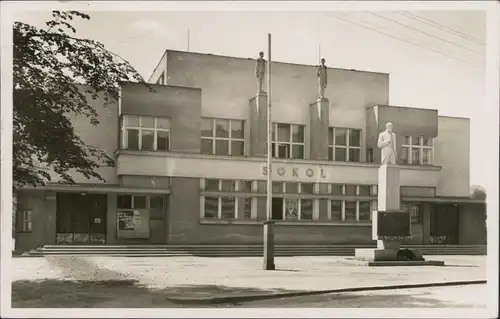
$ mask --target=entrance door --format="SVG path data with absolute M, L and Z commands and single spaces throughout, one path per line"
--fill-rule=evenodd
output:
M 283 198 L 272 198 L 272 208 L 271 206 L 272 214 L 272 219 L 275 220 L 282 220 L 283 218 Z
M 67 193 L 57 193 L 57 200 L 56 223 L 56 244 L 98 244 L 105 243 L 106 233 L 106 208 L 107 198 L 105 194 Z
M 458 205 L 450 204 L 435 204 L 431 205 L 430 224 L 430 244 L 446 244 L 453 245 L 458 244 L 458 217 L 459 219 Z

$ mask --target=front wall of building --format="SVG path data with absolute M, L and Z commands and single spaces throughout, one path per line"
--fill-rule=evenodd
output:
M 48 244 L 55 244 L 56 222 L 56 202 L 55 193 L 47 191 L 22 191 L 17 193 L 17 198 L 18 206 L 16 209 L 16 227 L 15 250 L 24 251 Z M 32 211 L 32 230 L 29 232 L 22 232 L 22 213 L 27 210 Z
M 439 117 L 439 135 L 435 140 L 434 158 L 435 164 L 442 167 L 436 196 L 463 196 L 468 197 L 470 193 L 470 120 L 462 118 L 443 117 Z
M 203 92 L 202 103 L 202 116 L 207 117 L 242 119 L 249 119 L 248 109 L 249 101 L 256 93 L 255 60 L 172 51 L 168 51 L 167 66 L 167 84 L 172 85 L 202 88 Z M 337 69 L 328 69 L 328 85 L 326 96 L 330 101 L 330 125 L 334 126 L 365 129 L 365 106 L 377 104 L 389 104 L 389 74 L 374 73 Z M 318 89 L 317 84 L 316 67 L 281 63 L 272 63 L 272 102 L 273 108 L 272 121 L 276 122 L 308 125 L 309 113 L 309 105 L 317 100 Z
M 80 137 L 83 142 L 87 145 L 99 148 L 112 157 L 115 152 L 118 148 L 119 136 L 119 127 L 118 103 L 114 103 L 104 106 L 104 98 L 102 94 L 95 100 L 87 96 L 88 103 L 95 109 L 98 114 L 98 119 L 100 123 L 96 126 L 91 124 L 89 118 L 83 115 L 70 114 L 68 116 L 71 120 L 74 127 L 75 134 Z M 117 184 L 118 180 L 115 167 L 99 167 L 94 170 L 105 179 L 106 183 Z M 75 171 L 70 173 L 76 183 L 102 183 L 102 181 L 93 178 L 88 179 Z M 52 182 L 57 182 L 60 180 L 54 173 Z
M 184 177 L 256 180 L 266 180 L 265 160 L 256 158 L 238 159 L 231 159 L 227 157 L 222 157 L 182 154 L 146 154 L 139 152 L 123 152 L 118 156 L 117 163 L 118 174 L 125 175 L 165 176 Z M 378 174 L 378 165 L 335 164 L 324 162 L 320 164 L 306 161 L 279 161 L 274 161 L 273 180 L 286 181 L 343 183 L 366 184 L 377 184 Z M 401 167 L 400 176 L 402 186 L 436 187 L 438 180 L 439 168 L 412 166 L 410 167 Z
M 381 153 L 377 145 L 379 132 L 385 131 L 385 125 L 389 122 L 393 123 L 393 131 L 396 135 L 396 148 L 399 155 L 397 160 L 398 164 L 403 164 L 401 159 L 402 149 L 401 145 L 404 143 L 404 136 L 424 136 L 433 138 L 438 136 L 438 114 L 437 110 L 430 110 L 404 107 L 381 105 L 366 108 L 366 130 L 367 132 L 366 147 L 373 149 L 373 161 L 380 164 L 381 158 Z
M 191 153 L 200 153 L 200 147 L 201 95 L 201 89 L 174 87 L 169 87 L 162 85 L 151 85 L 154 91 L 152 92 L 145 86 L 141 84 L 127 83 L 122 86 L 122 91 L 121 114 L 128 114 L 148 116 L 166 117 L 171 119 L 171 128 L 170 147 L 171 151 L 177 151 Z
M 164 219 L 150 221 L 150 235 L 148 239 L 120 239 L 117 235 L 117 190 L 107 194 L 106 244 L 256 244 L 262 242 L 262 222 L 266 216 L 263 207 L 252 203 L 252 220 L 204 219 L 203 179 L 216 179 L 265 181 L 267 173 L 264 158 L 249 157 L 250 99 L 256 95 L 255 60 L 167 51 L 151 79 L 164 75 L 169 86 L 154 84 L 152 93 L 143 84 L 123 84 L 120 105 L 113 104 L 103 109 L 101 100 L 92 102 L 99 114 L 101 123 L 98 127 L 91 126 L 86 118 L 75 117 L 75 130 L 87 144 L 103 148 L 110 154 L 114 153 L 120 146 L 120 114 L 167 117 L 171 118 L 170 137 L 170 152 L 120 151 L 117 157 L 117 168 L 97 169 L 111 186 L 148 189 L 149 180 L 142 177 L 170 177 L 171 184 L 165 187 L 165 204 Z M 469 196 L 469 120 L 438 117 L 435 111 L 409 110 L 413 115 L 403 114 L 396 108 L 384 106 L 384 111 L 367 112 L 367 106 L 388 104 L 389 77 L 385 74 L 329 69 L 329 85 L 326 96 L 330 99 L 329 118 L 330 126 L 362 129 L 361 146 L 361 162 L 365 161 L 366 147 L 374 143 L 386 120 L 394 121 L 397 133 L 400 126 L 408 126 L 407 120 L 418 118 L 427 123 L 424 134 L 439 132 L 435 142 L 434 166 L 401 166 L 400 179 L 402 185 L 436 190 L 436 196 Z M 379 164 L 309 161 L 309 130 L 310 104 L 316 101 L 317 91 L 316 67 L 273 62 L 273 122 L 306 125 L 305 135 L 304 160 L 273 160 L 273 181 L 306 183 L 377 184 Z M 314 219 L 305 221 L 279 221 L 276 227 L 276 244 L 372 244 L 370 221 L 334 222 L 326 219 L 326 212 L 318 209 L 318 196 L 314 201 Z M 56 236 L 56 192 L 35 191 L 20 193 L 21 209 L 33 209 L 33 229 L 31 233 L 17 233 L 16 246 L 23 250 L 45 244 L 54 244 Z M 200 125 L 202 117 L 228 118 L 245 120 L 245 157 L 200 155 L 201 138 Z M 468 206 L 460 211 L 460 244 L 481 242 L 482 221 L 475 209 Z M 412 225 L 412 239 L 407 243 L 424 244 L 429 242 L 430 207 L 424 203 L 420 221 Z M 75 174 L 78 183 L 94 183 Z M 380 150 L 375 150 L 375 159 L 379 160 Z
M 466 205 L 461 205 L 459 212 L 459 244 L 470 245 L 482 245 L 486 244 L 486 204 L 468 204 Z
M 203 221 L 200 217 L 200 200 L 195 200 L 200 195 L 200 180 L 195 178 L 172 178 L 168 239 L 169 244 L 255 244 L 262 243 L 263 233 L 262 219 L 249 221 L 242 223 L 235 222 L 231 224 L 217 221 Z M 319 243 L 328 244 L 371 244 L 371 228 L 366 225 L 356 226 L 348 226 L 320 225 L 314 226 L 297 224 L 276 225 L 275 239 L 277 244 L 315 244 Z

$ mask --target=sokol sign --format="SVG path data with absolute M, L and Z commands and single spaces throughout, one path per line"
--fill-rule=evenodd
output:
M 294 178 L 301 178 L 301 177 L 325 179 L 327 177 L 323 168 L 319 168 L 315 169 L 311 168 L 298 168 L 294 167 L 288 168 L 281 166 L 272 168 L 277 171 L 276 172 L 278 176 L 288 176 Z M 267 177 L 268 171 L 267 166 L 262 166 L 262 175 Z

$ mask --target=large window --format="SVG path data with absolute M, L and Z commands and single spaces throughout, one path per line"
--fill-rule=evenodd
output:
M 313 220 L 314 200 L 313 198 L 299 198 L 289 197 L 290 195 L 297 194 L 302 194 L 306 195 L 310 194 L 314 194 L 314 183 L 277 182 L 273 182 L 273 194 L 280 194 L 284 193 L 288 194 L 287 197 L 281 198 L 273 198 L 274 204 L 281 202 L 283 211 L 281 214 L 275 212 L 275 210 L 279 210 L 280 205 L 272 207 L 273 211 L 273 215 L 279 217 L 275 219 L 294 220 Z
M 143 195 L 117 195 L 117 208 L 120 209 L 160 209 L 162 210 L 164 206 L 164 199 L 162 195 L 153 195 L 149 196 Z
M 251 219 L 251 208 L 252 204 L 251 197 L 249 197 L 239 193 L 251 192 L 251 181 L 235 180 L 205 179 L 204 191 L 211 193 L 204 196 L 204 210 L 203 217 L 207 219 Z
M 305 136 L 305 126 L 292 124 L 273 123 L 272 128 L 273 128 L 272 137 L 273 142 L 272 145 L 272 156 L 276 158 L 302 159 L 304 158 Z
M 21 221 L 21 232 L 31 232 L 32 230 L 32 210 L 24 210 L 23 212 L 22 210 Z
M 319 208 L 327 211 L 328 219 L 334 221 L 347 221 L 356 222 L 371 221 L 371 212 L 377 208 L 377 203 L 375 199 L 378 190 L 376 185 L 333 184 L 320 183 L 318 189 L 320 194 L 325 195 L 334 196 L 335 199 L 320 199 Z M 324 215 L 321 211 L 319 215 Z
M 244 121 L 240 120 L 223 119 L 203 118 L 201 126 L 201 154 L 217 155 L 244 156 Z
M 330 127 L 329 130 L 329 160 L 333 161 L 356 162 L 360 162 L 361 154 L 361 130 L 357 129 L 342 128 L 334 127 Z
M 354 222 L 363 221 L 367 222 L 371 220 L 371 212 L 376 209 L 377 202 L 374 200 L 326 200 L 320 200 L 326 203 L 320 206 L 328 208 L 328 215 L 330 220 L 335 221 L 349 221 Z
M 408 203 L 402 202 L 401 205 L 401 210 L 410 213 L 411 223 L 414 224 L 420 224 L 422 220 L 422 205 L 419 203 Z
M 170 118 L 165 118 L 144 116 L 132 115 L 123 115 L 122 118 L 121 134 L 122 138 L 122 148 L 125 149 L 151 151 L 168 151 L 170 148 Z
M 322 221 L 370 222 L 372 211 L 377 209 L 377 185 L 340 184 L 320 183 L 308 183 L 273 181 L 272 188 L 271 216 L 273 220 L 296 221 L 311 221 L 315 220 Z M 264 220 L 266 216 L 266 181 L 233 180 L 217 179 L 203 179 L 200 184 L 202 203 L 202 210 L 200 214 L 202 219 L 215 219 L 224 220 L 241 219 Z
M 416 165 L 432 165 L 433 161 L 433 139 L 428 137 L 422 136 L 405 136 L 402 145 L 402 149 L 401 160 L 403 164 Z

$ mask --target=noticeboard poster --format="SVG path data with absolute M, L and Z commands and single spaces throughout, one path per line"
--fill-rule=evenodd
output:
M 134 216 L 134 212 L 132 211 L 127 211 L 123 212 L 118 212 L 118 217 L 117 215 L 118 221 L 118 229 L 121 230 L 133 230 L 135 229 Z
M 126 211 L 119 211 L 117 214 L 117 238 L 149 238 L 149 210 L 128 210 Z

